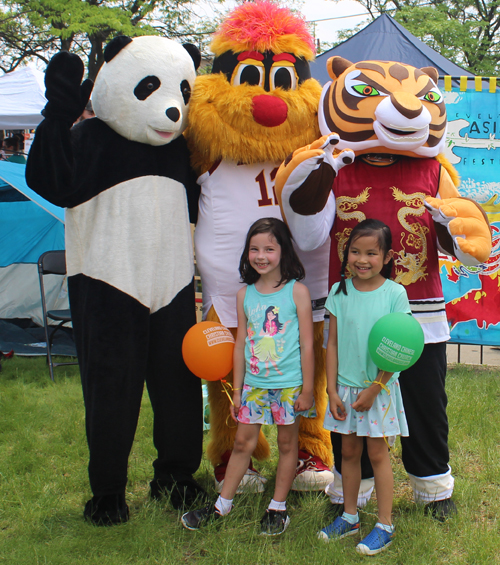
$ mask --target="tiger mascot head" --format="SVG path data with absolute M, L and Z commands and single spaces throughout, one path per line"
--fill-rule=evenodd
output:
M 339 149 L 350 148 L 358 155 L 373 153 L 399 154 L 414 157 L 435 157 L 443 151 L 446 137 L 447 119 L 443 96 L 437 86 L 438 71 L 431 67 L 419 69 L 402 63 L 382 61 L 365 61 L 354 63 L 338 56 L 328 59 L 327 66 L 331 81 L 323 89 L 319 112 L 319 125 L 322 133 L 337 132 L 340 137 Z
M 318 109 L 322 86 L 311 77 L 309 63 L 315 56 L 314 42 L 303 19 L 270 1 L 244 2 L 234 9 L 223 22 L 215 35 L 210 48 L 215 55 L 212 74 L 197 76 L 190 103 L 189 124 L 186 134 L 194 168 L 199 171 L 207 171 L 216 160 L 226 159 L 245 164 L 283 160 L 296 148 L 310 143 L 319 136 Z

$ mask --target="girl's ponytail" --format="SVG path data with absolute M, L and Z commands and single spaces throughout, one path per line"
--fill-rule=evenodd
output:
M 389 262 L 385 265 L 381 271 L 381 274 L 387 279 L 391 279 L 393 267 L 394 265 L 394 260 L 392 257 Z
M 337 289 L 335 293 L 335 294 L 339 294 L 342 291 L 346 296 L 347 294 L 346 283 L 346 271 L 348 255 L 348 247 L 346 244 L 346 248 L 344 252 L 344 256 L 343 261 L 341 267 L 340 275 L 341 277 L 338 288 Z

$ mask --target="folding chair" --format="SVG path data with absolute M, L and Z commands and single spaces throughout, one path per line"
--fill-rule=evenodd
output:
M 58 366 L 71 365 L 77 365 L 77 361 L 59 363 L 54 361 L 52 355 L 52 346 L 54 335 L 58 330 L 66 324 L 71 322 L 71 313 L 70 309 L 56 310 L 47 310 L 44 283 L 44 275 L 65 275 L 66 271 L 65 250 L 59 250 L 55 251 L 48 251 L 42 254 L 38 261 L 38 268 L 40 287 L 43 318 L 46 342 L 47 358 L 47 364 L 49 365 L 50 377 L 53 382 L 54 378 L 53 368 Z M 49 320 L 59 322 L 51 331 L 49 327 Z

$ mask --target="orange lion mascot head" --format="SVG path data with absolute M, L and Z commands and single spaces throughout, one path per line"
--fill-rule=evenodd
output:
M 193 157 L 193 165 L 199 171 L 207 170 L 218 159 L 228 159 L 245 164 L 269 161 L 281 161 L 296 148 L 313 141 L 319 134 L 317 113 L 321 91 L 319 83 L 311 78 L 309 63 L 315 56 L 314 42 L 303 19 L 269 1 L 246 2 L 231 12 L 215 35 L 211 47 L 215 57 L 211 74 L 198 76 L 190 104 L 188 140 Z

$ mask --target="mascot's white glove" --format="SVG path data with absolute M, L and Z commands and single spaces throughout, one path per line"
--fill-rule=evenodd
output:
M 436 229 L 440 245 L 445 252 L 454 256 L 465 265 L 477 265 L 487 261 L 491 252 L 491 232 L 488 220 L 482 208 L 472 200 L 465 198 L 453 198 L 441 199 L 428 197 L 424 204 L 436 224 Z M 442 226 L 440 230 L 438 226 Z
M 320 147 L 324 152 L 323 156 L 325 162 L 329 164 L 335 172 L 335 177 L 339 170 L 345 166 L 350 164 L 355 160 L 355 155 L 353 151 L 349 149 L 345 149 L 334 155 L 334 150 L 340 139 L 337 133 L 332 133 L 327 136 L 325 136 L 318 141 L 324 140 Z
M 333 181 L 340 169 L 354 161 L 354 152 L 348 148 L 334 155 L 334 150 L 340 139 L 338 134 L 332 133 L 322 137 L 311 144 L 296 150 L 281 166 L 276 178 L 276 189 L 281 192 L 286 189 L 288 195 L 303 187 L 302 192 L 308 191 L 308 201 L 314 200 L 317 206 L 322 202 L 323 206 L 326 198 L 321 198 L 319 203 L 317 198 L 312 197 L 311 191 L 313 183 L 315 195 L 318 196 L 318 190 L 322 193 L 331 191 Z M 304 213 L 308 215 L 312 211 L 297 209 L 297 213 Z M 316 212 L 323 208 L 319 207 Z
M 339 135 L 332 133 L 321 138 L 308 145 L 297 150 L 280 166 L 275 183 L 275 192 L 279 201 L 283 217 L 288 224 L 296 241 L 302 250 L 311 250 L 317 248 L 325 242 L 329 235 L 335 212 L 335 203 L 332 193 L 333 182 L 339 170 L 354 161 L 354 152 L 348 148 L 334 155 L 334 149 L 339 141 Z

